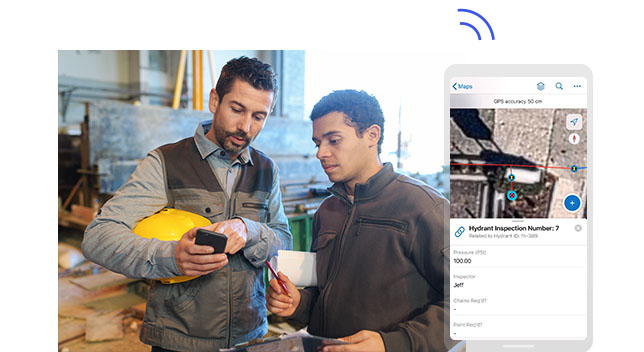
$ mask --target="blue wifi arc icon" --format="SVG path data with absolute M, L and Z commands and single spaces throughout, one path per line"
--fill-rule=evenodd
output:
M 472 14 L 476 16 L 482 20 L 485 23 L 489 30 L 491 35 L 491 39 L 495 41 L 495 36 L 491 26 L 489 23 L 483 16 L 476 12 L 468 9 L 458 9 L 458 12 L 463 12 Z M 477 28 L 473 25 L 467 22 L 460 22 L 460 25 L 466 26 L 474 30 L 478 38 L 478 41 L 482 39 L 481 35 Z

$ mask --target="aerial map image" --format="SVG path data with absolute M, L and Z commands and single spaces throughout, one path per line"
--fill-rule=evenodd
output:
M 587 109 L 450 109 L 450 197 L 452 218 L 587 218 L 586 198 L 587 178 Z

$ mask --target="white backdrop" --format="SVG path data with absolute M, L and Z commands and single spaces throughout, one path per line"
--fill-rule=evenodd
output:
M 436 119 L 436 127 L 443 132 L 443 76 L 445 68 L 454 63 L 563 63 L 586 64 L 594 74 L 594 260 L 594 351 L 615 351 L 640 345 L 643 315 L 641 273 L 644 241 L 637 210 L 644 195 L 638 181 L 642 121 L 643 53 L 642 5 L 637 2 L 616 1 L 591 3 L 587 1 L 455 1 L 438 3 L 431 1 L 228 1 L 117 1 L 91 3 L 86 1 L 14 1 L 3 5 L 3 19 L 0 24 L 3 40 L 1 97 L 3 102 L 2 126 L 3 168 L 1 183 L 5 208 L 5 250 L 2 257 L 4 275 L 3 296 L 11 333 L 2 335 L 8 340 L 33 341 L 34 347 L 52 348 L 56 337 L 57 283 L 53 264 L 56 260 L 56 183 L 53 173 L 56 167 L 57 49 L 261 49 L 350 50 L 413 50 L 430 59 L 420 68 L 426 80 L 426 108 Z M 472 9 L 486 17 L 495 31 L 496 41 L 491 41 L 485 26 L 470 15 L 456 12 L 458 8 Z M 471 29 L 458 25 L 461 20 L 477 26 L 484 40 L 478 41 Z

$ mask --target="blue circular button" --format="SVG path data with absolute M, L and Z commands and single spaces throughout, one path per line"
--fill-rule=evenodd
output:
M 575 194 L 568 194 L 564 199 L 563 204 L 565 209 L 570 212 L 577 212 L 581 207 L 581 201 L 580 197 Z

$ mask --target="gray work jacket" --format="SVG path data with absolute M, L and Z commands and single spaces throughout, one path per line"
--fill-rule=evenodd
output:
M 144 343 L 173 350 L 215 350 L 263 336 L 267 329 L 263 274 L 263 263 L 280 249 L 291 249 L 292 241 L 282 204 L 276 166 L 268 157 L 253 148 L 249 148 L 231 192 L 226 192 L 207 161 L 208 153 L 204 153 L 196 136 L 160 148 L 150 153 L 146 159 L 148 163 L 160 163 L 160 171 L 150 171 L 145 160 L 129 180 L 102 209 L 86 231 L 82 247 L 86 257 L 112 270 L 131 277 L 153 279 L 180 275 L 173 256 L 177 242 L 167 242 L 142 238 L 132 233 L 131 229 L 143 218 L 165 207 L 186 210 L 206 217 L 213 223 L 236 217 L 244 220 L 250 237 L 243 250 L 234 255 L 229 255 L 229 263 L 220 270 L 187 282 L 167 285 L 152 281 L 140 337 Z M 162 196 L 152 191 L 160 188 L 164 191 Z

